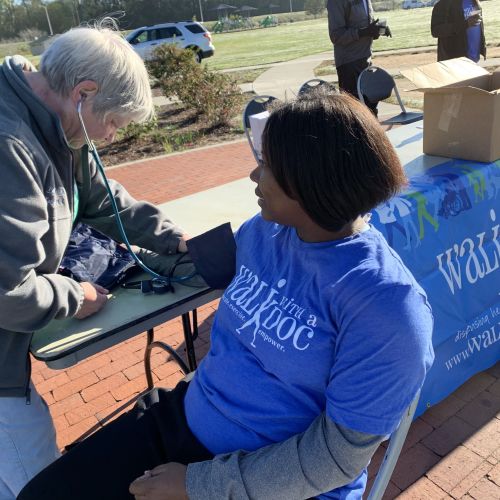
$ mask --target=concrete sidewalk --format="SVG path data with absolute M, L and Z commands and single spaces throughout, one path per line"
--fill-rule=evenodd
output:
M 330 61 L 333 66 L 333 50 L 276 64 L 262 74 L 251 84 L 244 84 L 245 91 L 251 91 L 259 95 L 271 95 L 283 100 L 295 98 L 298 90 L 303 83 L 310 79 L 315 78 L 314 72 L 315 68 L 325 61 Z M 415 66 L 411 62 L 411 54 L 431 53 L 435 57 L 436 46 L 408 49 L 374 52 L 373 59 L 375 65 L 379 65 L 395 77 L 400 76 L 400 67 L 385 66 L 383 57 L 397 55 L 408 55 L 408 63 L 404 64 L 404 68 Z M 393 116 L 400 112 L 399 106 L 380 101 L 379 106 L 379 116 Z M 500 67 L 500 57 L 495 57 L 481 60 L 478 64 L 486 69 Z M 320 76 L 323 80 L 337 84 L 337 73 Z
M 283 100 L 292 99 L 296 97 L 299 89 L 303 83 L 315 77 L 314 74 L 314 69 L 326 60 L 331 60 L 333 65 L 333 52 L 328 52 L 316 54 L 291 61 L 280 63 L 269 69 L 260 75 L 249 88 L 258 95 L 271 95 Z M 380 117 L 398 115 L 401 111 L 399 107 L 400 106 L 384 102 L 380 102 L 378 108 Z M 320 78 L 329 82 L 337 83 L 337 75 L 324 75 Z M 409 108 L 408 111 L 414 111 Z
M 314 77 L 314 69 L 325 60 L 332 59 L 332 52 L 311 55 L 287 62 L 278 64 L 261 74 L 253 83 L 253 91 L 259 95 L 272 95 L 282 100 L 291 99 L 297 96 L 298 89 L 306 81 Z

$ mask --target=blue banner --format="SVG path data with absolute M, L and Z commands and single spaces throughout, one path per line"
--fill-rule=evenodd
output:
M 389 243 L 398 253 L 427 293 L 433 309 L 435 324 L 433 339 L 436 356 L 435 362 L 426 379 L 417 410 L 418 415 L 447 396 L 474 374 L 490 367 L 500 359 L 500 161 L 488 164 L 459 160 L 442 159 L 443 163 L 411 173 L 409 188 L 401 195 L 378 207 L 373 211 L 372 222 L 386 237 Z

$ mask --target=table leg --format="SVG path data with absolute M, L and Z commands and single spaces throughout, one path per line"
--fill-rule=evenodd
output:
M 147 336 L 145 354 L 144 360 L 145 368 L 145 372 L 147 381 L 147 385 L 148 389 L 152 389 L 154 386 L 152 376 L 150 358 L 151 350 L 153 346 L 154 340 L 154 329 L 152 328 L 147 331 Z
M 192 328 L 191 324 L 191 320 L 189 312 L 182 314 L 182 322 L 183 326 L 187 358 L 189 366 L 190 371 L 196 370 L 197 366 L 194 345 L 193 340 L 197 334 L 197 321 L 196 308 L 193 312 L 193 322 L 195 322 Z
M 144 358 L 145 372 L 147 381 L 147 385 L 149 390 L 154 388 L 154 384 L 151 369 L 151 365 L 150 360 L 151 356 L 151 352 L 154 347 L 159 347 L 167 351 L 173 359 L 177 362 L 184 374 L 188 374 L 191 370 L 188 367 L 173 348 L 169 344 L 159 341 L 154 341 L 154 329 L 149 329 L 147 332 L 147 341 Z

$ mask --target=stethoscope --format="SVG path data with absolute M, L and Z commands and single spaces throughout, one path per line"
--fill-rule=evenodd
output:
M 106 188 L 112 207 L 121 238 L 126 247 L 133 259 L 139 267 L 151 276 L 152 280 L 145 280 L 128 284 L 128 288 L 139 288 L 146 293 L 150 292 L 161 293 L 169 291 L 174 291 L 172 283 L 178 283 L 186 281 L 194 277 L 196 273 L 184 276 L 173 276 L 176 267 L 181 264 L 186 264 L 189 262 L 181 260 L 187 255 L 183 253 L 174 263 L 168 276 L 163 276 L 157 273 L 146 265 L 142 261 L 135 253 L 132 248 L 127 237 L 119 212 L 118 208 L 111 189 L 101 160 L 95 146 L 88 135 L 81 112 L 83 99 L 80 99 L 77 105 L 77 112 L 86 143 L 92 156 L 96 163 L 98 169 Z

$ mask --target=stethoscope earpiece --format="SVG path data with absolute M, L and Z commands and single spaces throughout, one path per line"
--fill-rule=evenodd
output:
M 82 128 L 83 134 L 84 132 L 85 141 L 89 148 L 89 151 L 92 152 L 96 151 L 95 147 L 93 143 L 88 135 L 83 119 L 81 112 L 82 104 L 85 97 L 85 95 L 83 95 L 81 99 L 78 101 L 77 106 L 77 111 L 78 117 Z

